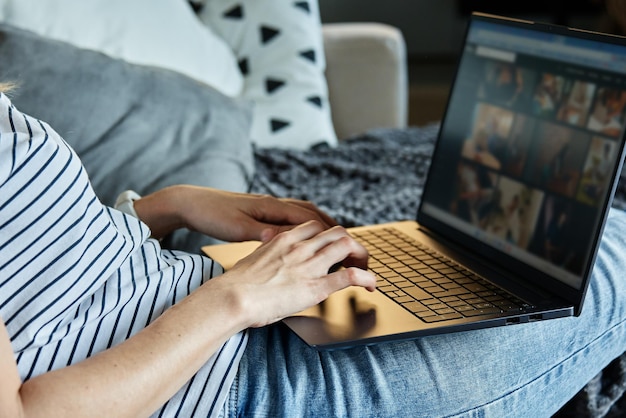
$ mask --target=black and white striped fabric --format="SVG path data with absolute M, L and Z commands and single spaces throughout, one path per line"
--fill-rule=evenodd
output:
M 19 112 L 5 95 L 0 93 L 0 255 L 0 315 L 7 326 L 22 380 L 77 362 L 117 344 L 136 333 L 206 280 L 222 272 L 221 267 L 205 257 L 161 249 L 158 242 L 151 238 L 148 227 L 133 217 L 102 205 L 91 188 L 88 177 L 78 157 L 50 126 Z M 162 416 L 211 416 L 219 413 L 236 373 L 238 362 L 245 348 L 247 336 L 243 333 L 232 337 L 179 393 L 158 412 Z

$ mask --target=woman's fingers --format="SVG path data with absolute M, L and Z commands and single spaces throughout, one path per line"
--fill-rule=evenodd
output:
M 369 291 L 374 291 L 376 288 L 376 279 L 373 273 L 359 268 L 351 267 L 344 269 L 338 270 L 328 275 L 326 279 L 329 283 L 330 288 L 333 289 L 330 293 L 334 293 L 334 292 L 350 286 L 357 286 L 366 288 Z
M 262 230 L 258 238 L 265 243 L 278 234 L 288 231 L 303 223 L 313 220 L 319 222 L 326 229 L 337 225 L 336 221 L 309 202 L 290 199 L 281 199 L 272 203 L 280 203 L 282 212 L 277 210 L 273 211 L 266 209 L 263 216 L 257 215 L 257 221 L 258 225 L 262 225 Z
M 368 252 L 341 227 L 327 229 L 317 221 L 310 221 L 278 235 L 268 242 L 263 244 L 252 254 L 239 262 L 229 273 L 231 285 L 239 284 L 246 294 L 254 295 L 255 304 L 249 306 L 253 310 L 254 326 L 258 326 L 273 322 L 321 302 L 331 294 L 348 286 L 361 286 L 371 290 L 375 290 L 375 276 L 366 270 Z M 342 262 L 347 268 L 329 273 L 331 266 Z
M 318 235 L 321 239 L 323 235 L 326 235 L 319 244 L 323 245 L 316 252 L 309 262 L 314 265 L 322 264 L 325 269 L 340 263 L 344 265 L 345 269 L 335 270 L 325 275 L 320 279 L 328 281 L 330 290 L 329 294 L 349 286 L 360 286 L 372 291 L 376 288 L 376 280 L 372 273 L 367 271 L 367 264 L 368 254 L 365 248 L 348 235 L 346 231 L 342 228 L 334 228 Z
M 357 267 L 363 269 L 367 269 L 367 264 L 368 254 L 365 248 L 355 241 L 343 227 L 336 226 L 326 230 L 316 222 L 304 223 L 301 227 L 294 228 L 291 232 L 283 234 L 299 241 L 293 243 L 289 253 L 286 257 L 292 258 L 294 262 L 306 262 L 308 259 L 312 269 L 317 265 L 327 270 L 334 265 L 340 263 L 347 267 Z M 316 224 L 318 233 L 311 235 L 317 229 L 309 224 Z M 308 238 L 302 238 L 308 235 Z
M 313 274 L 319 281 L 318 285 L 325 290 L 323 294 L 327 295 L 349 286 L 362 286 L 373 292 L 376 286 L 374 275 L 367 271 L 367 263 L 368 255 L 367 250 L 350 236 L 343 227 L 334 227 L 323 231 L 305 241 L 298 242 L 292 247 L 291 251 L 285 258 L 286 262 L 302 263 L 302 269 Z M 347 268 L 328 273 L 330 267 L 341 263 Z
M 331 217 L 327 214 L 321 210 L 311 202 L 307 201 L 292 199 L 281 199 L 285 202 L 299 207 L 311 213 L 316 217 L 328 228 L 332 227 L 337 225 L 337 222 Z
M 319 240 L 311 241 L 315 238 L 318 238 L 325 228 L 322 224 L 316 221 L 309 221 L 282 233 L 276 235 L 270 240 L 263 243 L 251 256 L 255 259 L 260 257 L 265 258 L 267 262 L 272 259 L 277 260 L 281 260 L 287 264 L 294 265 L 304 262 L 311 257 L 320 246 Z
M 350 236 L 344 228 L 338 227 L 334 227 L 320 234 L 318 238 L 323 239 L 320 243 L 320 246 L 317 251 L 317 257 L 324 259 L 332 260 L 332 265 L 340 263 L 345 267 L 356 267 L 362 269 L 367 269 L 368 252 L 365 248 Z

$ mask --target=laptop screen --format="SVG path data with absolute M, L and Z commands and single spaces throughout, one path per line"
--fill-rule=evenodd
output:
M 475 15 L 470 21 L 465 43 L 421 203 L 419 216 L 434 220 L 464 244 L 478 244 L 509 260 L 515 260 L 576 289 L 580 288 L 589 271 L 613 188 L 613 183 L 622 154 L 626 107 L 626 46 L 616 42 L 603 42 L 599 36 L 545 25 L 505 21 Z

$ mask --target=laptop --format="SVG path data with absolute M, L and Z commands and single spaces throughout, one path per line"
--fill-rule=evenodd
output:
M 348 232 L 365 245 L 370 254 L 369 268 L 377 275 L 377 290 L 373 292 L 349 287 L 330 296 L 322 303 L 283 320 L 284 324 L 311 346 L 321 350 L 407 339 L 430 335 L 509 325 L 580 315 L 602 231 L 622 167 L 626 102 L 626 41 L 622 38 L 545 24 L 474 13 L 469 20 L 460 59 L 426 181 L 415 220 L 351 228 Z M 260 244 L 240 243 L 202 247 L 204 252 L 228 268 Z

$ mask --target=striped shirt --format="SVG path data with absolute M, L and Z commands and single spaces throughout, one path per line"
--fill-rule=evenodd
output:
M 129 338 L 206 280 L 222 272 L 221 267 L 205 257 L 160 248 L 159 243 L 151 238 L 148 227 L 135 218 L 103 205 L 94 194 L 87 175 L 77 155 L 49 125 L 18 111 L 4 94 L 0 93 L 0 315 L 8 330 L 21 377 L 26 380 L 45 372 L 73 364 Z M 246 333 L 240 333 L 228 340 L 209 361 L 155 416 L 216 416 L 222 408 L 247 341 Z

